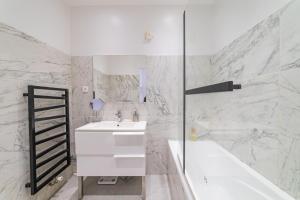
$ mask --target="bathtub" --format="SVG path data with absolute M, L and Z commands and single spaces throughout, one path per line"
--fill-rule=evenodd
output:
M 199 200 L 296 200 L 290 196 L 257 172 L 242 162 L 222 147 L 216 143 L 211 141 L 202 141 L 192 142 L 188 141 L 186 144 L 186 150 L 187 156 L 185 178 L 181 180 L 188 182 L 186 183 L 182 183 L 183 185 L 187 184 L 189 187 L 189 191 L 185 191 L 191 193 L 192 199 Z M 174 159 L 178 159 L 179 145 L 177 141 L 169 141 L 170 148 Z M 193 158 L 188 157 L 191 154 Z

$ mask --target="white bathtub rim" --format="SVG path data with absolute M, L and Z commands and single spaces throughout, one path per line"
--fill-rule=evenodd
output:
M 286 192 L 281 189 L 265 177 L 240 160 L 235 156 L 228 151 L 220 145 L 213 141 L 198 141 L 201 142 L 209 142 L 214 144 L 223 152 L 235 162 L 247 171 L 250 175 L 255 177 L 266 186 L 276 193 L 279 196 L 283 199 L 288 200 L 294 200 L 296 199 L 292 197 Z
M 179 144 L 176 140 L 169 140 L 168 142 L 171 153 L 174 161 L 176 165 L 176 168 L 179 174 L 180 180 L 184 190 L 185 194 L 187 198 L 187 200 L 196 200 L 194 193 L 190 187 L 190 185 L 186 179 L 185 175 L 183 173 L 182 165 L 178 154 Z
M 185 175 L 186 179 L 188 183 L 190 189 L 193 195 L 195 200 L 200 200 L 198 199 L 196 193 L 197 195 L 195 188 L 194 189 L 194 184 L 192 184 L 192 181 L 187 171 L 186 170 Z
M 213 141 L 197 141 L 195 142 L 202 143 L 209 143 L 213 144 L 227 156 L 231 159 L 238 165 L 247 171 L 251 176 L 255 177 L 263 184 L 271 190 L 275 192 L 278 196 L 285 200 L 296 200 L 286 192 L 282 190 L 277 186 L 262 175 L 240 160 L 220 145 Z M 175 140 L 169 140 L 169 145 L 171 149 L 171 151 L 174 157 L 174 159 L 178 164 L 176 162 L 177 167 L 181 168 L 181 169 L 176 169 L 180 171 L 178 172 L 182 172 L 182 170 L 181 163 L 180 159 L 175 159 L 176 156 L 179 152 L 179 142 Z M 190 192 L 193 197 L 193 199 L 198 200 L 195 190 L 188 172 L 186 170 L 185 175 L 181 173 L 184 177 L 182 178 L 183 184 L 187 184 L 187 186 Z M 175 151 L 177 152 L 172 152 Z

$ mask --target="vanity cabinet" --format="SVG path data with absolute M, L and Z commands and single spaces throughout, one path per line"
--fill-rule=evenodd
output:
M 77 176 L 145 176 L 146 147 L 145 129 L 138 129 L 135 131 L 129 131 L 119 128 L 114 131 L 92 130 L 80 128 L 75 130 L 75 147 L 77 158 Z

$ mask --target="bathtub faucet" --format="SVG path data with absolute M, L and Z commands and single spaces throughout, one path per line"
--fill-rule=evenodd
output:
M 208 184 L 208 180 L 206 176 L 204 176 L 204 183 L 207 184 Z

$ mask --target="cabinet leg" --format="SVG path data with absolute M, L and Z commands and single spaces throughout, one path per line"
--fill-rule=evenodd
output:
M 84 193 L 83 188 L 83 178 L 84 177 L 80 176 L 78 178 L 78 200 L 84 199 L 83 198 Z
M 143 176 L 142 179 L 142 200 L 146 200 L 146 176 Z

